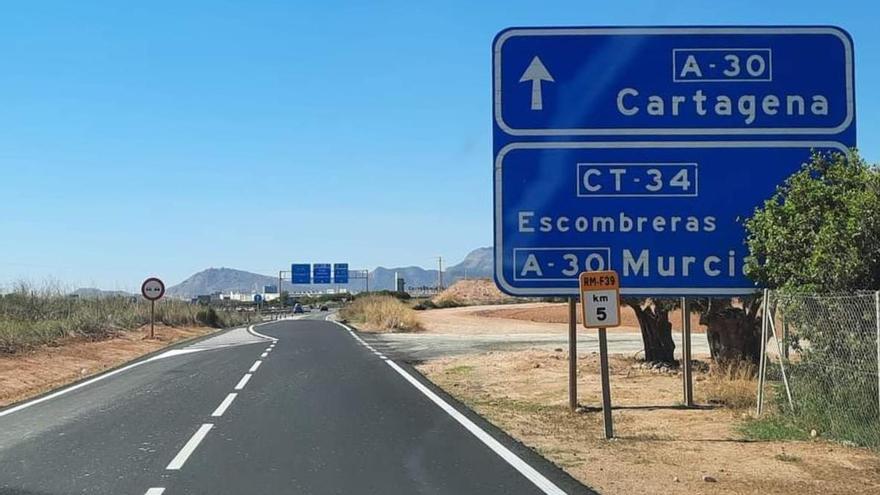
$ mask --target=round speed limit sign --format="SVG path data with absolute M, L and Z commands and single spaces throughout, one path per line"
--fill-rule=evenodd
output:
M 165 285 L 159 278 L 152 277 L 145 280 L 142 285 L 141 290 L 143 297 L 151 301 L 155 301 L 161 299 L 165 293 Z

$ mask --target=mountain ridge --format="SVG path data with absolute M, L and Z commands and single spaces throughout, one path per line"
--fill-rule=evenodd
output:
M 261 292 L 264 285 L 278 285 L 278 278 L 237 269 L 224 267 L 211 267 L 194 274 L 183 281 L 168 288 L 167 293 L 170 297 L 187 298 L 219 292 Z M 405 280 L 407 287 L 436 286 L 438 281 L 438 271 L 417 266 L 395 267 L 378 266 L 370 272 L 370 290 L 394 290 L 394 272 Z M 443 271 L 443 282 L 446 287 L 461 278 L 492 278 L 492 247 L 481 247 L 470 252 L 460 263 L 450 266 Z M 282 281 L 281 290 L 293 291 L 322 290 L 336 288 L 337 284 L 302 284 L 294 286 L 289 279 Z M 352 291 L 364 291 L 366 281 L 353 279 L 349 283 L 340 286 Z

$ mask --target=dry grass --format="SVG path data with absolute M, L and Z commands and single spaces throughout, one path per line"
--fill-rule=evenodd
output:
M 741 410 L 753 407 L 755 404 L 757 391 L 756 366 L 746 362 L 738 362 L 739 363 L 719 364 L 713 363 L 707 378 L 701 385 L 705 401 L 711 404 L 722 405 L 732 409 Z
M 363 325 L 362 330 L 386 332 L 405 332 L 416 331 L 420 329 L 419 319 L 415 311 L 394 297 L 385 295 L 371 295 L 358 298 L 340 311 L 340 315 L 345 319 Z
M 134 330 L 150 321 L 150 304 L 140 299 L 125 297 L 90 298 L 73 298 L 56 288 L 34 288 L 21 283 L 12 293 L 0 294 L 0 354 L 13 354 L 46 345 L 56 344 L 67 338 L 77 338 L 96 341 L 111 338 L 122 332 Z M 202 307 L 182 301 L 164 299 L 156 304 L 156 321 L 169 326 L 197 326 L 202 325 L 218 327 L 239 325 L 249 321 L 250 315 Z
M 51 346 L 45 346 L 14 354 L 0 354 L 0 408 L 104 371 L 174 343 L 208 334 L 215 330 L 200 326 L 171 327 L 159 324 L 156 328 L 154 339 L 148 338 L 149 326 L 122 333 L 115 337 L 100 341 L 93 341 L 75 337 L 62 339 Z

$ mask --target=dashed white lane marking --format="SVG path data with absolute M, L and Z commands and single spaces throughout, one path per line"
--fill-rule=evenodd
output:
M 190 456 L 213 427 L 213 424 L 203 424 L 193 435 L 168 465 L 165 469 L 170 470 L 179 470 L 185 463 Z
M 261 360 L 257 360 L 251 367 L 248 371 L 250 373 L 256 372 L 262 363 L 262 361 Z
M 261 358 L 266 358 L 268 356 L 268 352 L 268 351 L 261 354 Z
M 155 487 L 153 488 L 149 488 L 145 493 L 145 495 L 161 495 L 165 492 L 165 488 L 159 487 Z
M 564 491 L 520 458 L 448 403 L 391 360 L 383 356 L 382 359 L 395 371 L 432 402 L 448 414 L 468 431 L 547 495 L 567 495 Z M 347 325 L 333 321 L 338 325 L 347 330 L 355 339 L 360 340 Z
M 215 410 L 212 414 L 212 417 L 221 417 L 238 395 L 235 393 L 229 393 L 226 397 Z
M 234 390 L 239 391 L 243 389 L 250 379 L 252 375 L 249 372 L 247 375 L 246 373 L 234 388 Z

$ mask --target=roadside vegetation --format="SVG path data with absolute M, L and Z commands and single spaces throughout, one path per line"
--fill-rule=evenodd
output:
M 135 330 L 150 322 L 150 304 L 138 298 L 126 297 L 89 298 L 72 297 L 56 289 L 37 289 L 25 284 L 20 284 L 10 293 L 0 295 L 0 354 L 11 354 L 39 346 L 54 344 L 66 338 L 78 338 L 88 340 L 103 340 L 123 332 Z M 186 302 L 167 299 L 156 303 L 156 323 L 171 326 L 198 326 L 223 327 L 246 323 L 250 315 L 195 305 Z
M 877 405 L 876 317 L 872 294 L 863 292 L 880 290 L 880 168 L 869 164 L 854 152 L 849 156 L 839 153 L 814 155 L 804 167 L 785 182 L 746 223 L 751 258 L 747 264 L 747 274 L 764 286 L 778 289 L 778 305 L 787 322 L 798 331 L 785 342 L 797 356 L 787 363 L 793 403 L 787 404 L 781 382 L 776 376 L 775 411 L 747 425 L 745 431 L 755 438 L 803 438 L 808 434 L 880 449 L 880 412 Z
M 362 325 L 364 330 L 388 332 L 407 332 L 420 330 L 420 326 L 418 318 L 414 310 L 397 298 L 390 295 L 383 295 L 371 294 L 359 297 L 340 310 L 340 316 L 344 319 Z

